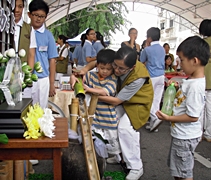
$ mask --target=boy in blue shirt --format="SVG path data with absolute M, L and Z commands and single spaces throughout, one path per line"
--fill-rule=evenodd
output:
M 202 115 L 205 102 L 205 81 L 204 70 L 205 66 L 208 62 L 210 55 L 210 49 L 208 44 L 204 40 L 197 36 L 193 36 L 188 38 L 182 42 L 179 46 L 177 50 L 178 55 L 181 60 L 181 67 L 184 72 L 189 76 L 188 79 L 184 79 L 177 93 L 174 101 L 173 116 L 166 115 L 159 110 L 156 114 L 160 120 L 171 122 L 171 133 L 172 139 L 168 163 L 170 170 L 171 174 L 175 180 L 193 180 L 194 155 L 194 151 L 201 139 L 202 133 L 201 123 L 198 118 Z
M 29 9 L 28 16 L 30 17 L 31 21 L 31 26 L 34 28 L 35 32 L 36 41 L 37 45 L 35 57 L 35 62 L 30 62 L 30 63 L 34 68 L 33 64 L 37 62 L 40 62 L 41 66 L 42 66 L 43 72 L 40 73 L 34 72 L 38 76 L 38 80 L 37 82 L 33 82 L 33 87 L 32 85 L 31 93 L 33 101 L 33 104 L 38 103 L 39 103 L 42 108 L 46 108 L 48 103 L 48 97 L 50 96 L 54 96 L 56 92 L 55 93 L 55 88 L 54 84 L 55 76 L 56 59 L 58 55 L 54 38 L 51 32 L 45 29 L 45 27 L 44 23 L 48 13 L 49 13 L 49 8 L 47 4 L 42 0 L 33 0 L 29 5 Z

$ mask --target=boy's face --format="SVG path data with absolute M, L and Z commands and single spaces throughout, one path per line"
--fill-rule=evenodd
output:
M 46 11 L 40 10 L 36 10 L 38 11 L 29 12 L 28 15 L 31 20 L 31 24 L 35 30 L 40 29 L 38 28 L 42 27 L 43 23 L 44 23 L 47 16 L 45 12 Z
M 186 73 L 184 74 L 191 75 L 192 75 L 195 70 L 195 63 L 194 59 L 188 59 L 188 58 L 184 56 L 183 52 L 178 52 L 178 55 L 181 61 L 180 65 L 182 70 Z
M 97 65 L 98 73 L 100 77 L 101 78 L 105 78 L 111 75 L 112 73 L 113 75 L 113 68 L 111 64 L 105 64 L 107 65 L 100 63 L 98 64 Z
M 166 46 L 165 44 L 164 49 L 167 55 L 169 52 L 170 48 L 167 44 Z
M 14 14 L 15 18 L 15 22 L 18 23 L 20 20 L 22 16 L 22 14 L 24 7 L 23 0 L 16 0 L 15 5 Z

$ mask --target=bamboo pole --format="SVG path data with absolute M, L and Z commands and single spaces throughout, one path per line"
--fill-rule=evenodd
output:
M 71 130 L 75 131 L 76 133 L 77 131 L 77 117 L 78 119 L 77 115 L 78 115 L 79 102 L 78 98 L 72 98 L 72 101 L 70 106 L 69 104 L 70 119 L 70 126 Z
M 89 117 L 89 121 L 90 125 L 92 125 L 93 119 L 92 115 L 96 114 L 95 113 L 98 100 L 98 95 L 94 94 L 93 95 L 92 93 L 91 98 L 90 104 L 88 108 L 88 114 L 92 117 Z

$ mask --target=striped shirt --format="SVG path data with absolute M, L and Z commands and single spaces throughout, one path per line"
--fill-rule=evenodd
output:
M 108 129 L 117 129 L 117 119 L 116 115 L 115 106 L 108 104 L 104 102 L 98 102 L 97 105 L 95 113 L 95 117 L 93 121 L 93 125 L 97 128 Z M 98 77 L 98 73 L 96 72 L 89 72 L 86 74 L 85 81 L 86 85 L 87 85 L 91 88 L 103 88 L 108 96 L 115 96 L 116 92 L 116 88 L 117 80 L 116 76 L 113 74 L 102 80 L 101 81 Z

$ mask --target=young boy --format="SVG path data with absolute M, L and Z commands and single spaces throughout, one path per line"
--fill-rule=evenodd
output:
M 98 72 L 87 72 L 86 76 L 85 77 L 85 83 L 84 88 L 87 93 L 93 93 L 98 94 L 104 96 L 115 96 L 116 92 L 116 88 L 117 80 L 116 76 L 113 73 L 113 69 L 112 64 L 114 61 L 115 51 L 108 49 L 101 49 L 97 55 L 97 66 Z M 92 124 L 93 125 L 93 129 L 96 133 L 101 134 L 102 137 L 108 141 L 109 145 L 107 145 L 107 152 L 110 154 L 119 154 L 120 150 L 119 143 L 117 135 L 117 126 L 118 122 L 114 105 L 112 105 L 102 102 L 98 101 L 95 113 L 95 117 Z
M 58 55 L 54 38 L 50 31 L 46 30 L 45 27 L 44 23 L 46 18 L 49 11 L 49 8 L 47 4 L 42 0 L 33 0 L 29 5 L 29 12 L 28 14 L 31 20 L 31 24 L 35 31 L 35 34 L 37 46 L 36 51 L 35 58 L 35 62 L 29 62 L 29 63 L 33 68 L 35 63 L 39 61 L 42 67 L 43 71 L 43 72 L 39 73 L 35 72 L 39 78 L 38 81 L 33 83 L 32 92 L 31 91 L 32 94 L 33 104 L 38 103 L 39 103 L 42 108 L 46 108 L 47 107 L 48 99 L 49 96 L 54 96 L 55 94 L 54 80 L 55 78 L 55 66 L 56 68 L 55 62 Z
M 177 92 L 174 103 L 173 115 L 171 116 L 166 115 L 160 111 L 157 111 L 156 115 L 162 120 L 171 122 L 171 131 L 172 141 L 169 156 L 169 165 L 172 176 L 177 180 L 193 180 L 194 154 L 195 149 L 201 139 L 202 134 L 201 123 L 198 119 L 201 115 L 205 102 L 205 83 L 204 68 L 208 61 L 210 54 L 209 46 L 204 40 L 197 36 L 193 36 L 188 38 L 182 42 L 179 46 L 177 50 L 178 55 L 181 60 L 181 67 L 186 74 L 189 75 L 189 78 L 184 80 L 181 86 Z

